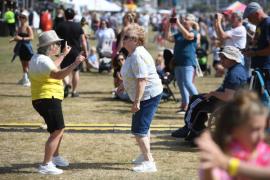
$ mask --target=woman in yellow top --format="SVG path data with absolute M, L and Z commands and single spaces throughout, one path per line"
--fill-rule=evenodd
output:
M 58 166 L 66 167 L 70 164 L 60 156 L 58 151 L 65 127 L 61 104 L 64 95 L 63 88 L 62 79 L 69 74 L 86 58 L 81 55 L 77 57 L 74 63 L 63 69 L 59 68 L 61 62 L 71 49 L 66 43 L 62 54 L 60 54 L 60 40 L 55 31 L 51 30 L 40 34 L 39 39 L 38 50 L 37 54 L 33 55 L 29 65 L 29 72 L 31 84 L 32 104 L 35 109 L 44 119 L 47 125 L 47 129 L 50 135 L 45 145 L 45 153 L 43 162 L 40 166 L 38 170 L 40 173 L 47 174 L 60 174 L 64 171 L 55 167 Z M 52 59 L 55 55 L 60 55 L 58 57 L 54 62 Z

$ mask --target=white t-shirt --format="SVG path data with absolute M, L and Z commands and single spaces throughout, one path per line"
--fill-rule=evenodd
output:
M 34 29 L 38 29 L 40 24 L 40 17 L 35 10 L 34 12 L 33 10 L 33 27 Z
M 227 33 L 230 37 L 228 40 L 227 38 L 224 45 L 227 46 L 233 46 L 238 48 L 243 49 L 246 47 L 246 37 L 247 33 L 245 27 L 243 26 L 238 26 L 240 27 L 233 28 L 230 30 L 226 31 L 226 35 Z
M 138 46 L 135 50 L 130 56 L 128 56 L 124 64 L 121 69 L 121 74 L 123 79 L 123 83 L 124 87 L 130 98 L 133 102 L 135 100 L 136 92 L 136 87 L 137 79 L 140 78 L 146 78 L 147 83 L 146 84 L 144 93 L 142 99 L 141 98 L 142 101 L 147 100 L 158 95 L 162 93 L 163 89 L 163 87 L 160 79 L 158 75 L 156 70 L 155 63 L 152 57 L 148 52 L 143 46 Z
M 247 37 L 246 39 L 247 33 L 246 28 L 243 26 L 238 26 L 240 27 L 233 28 L 230 30 L 226 31 L 226 33 L 232 38 L 230 38 L 226 40 L 224 45 L 227 46 L 233 46 L 240 49 L 244 49 L 246 47 L 246 43 Z M 244 64 L 244 57 L 242 54 L 241 60 L 241 64 L 245 65 Z
M 98 48 L 101 48 L 102 44 L 104 40 L 114 40 L 115 38 L 115 34 L 113 29 L 111 28 L 108 28 L 104 29 L 100 29 L 96 32 L 95 36 L 96 36 L 98 42 L 97 45 Z

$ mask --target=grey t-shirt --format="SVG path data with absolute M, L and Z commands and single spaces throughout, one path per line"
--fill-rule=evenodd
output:
M 158 95 L 162 93 L 163 89 L 163 87 L 160 79 L 157 73 L 154 61 L 152 57 L 148 52 L 143 46 L 138 46 L 135 50 L 130 56 L 128 56 L 124 64 L 121 69 L 121 74 L 123 78 L 123 81 L 124 87 L 130 98 L 133 102 L 135 100 L 136 92 L 136 83 L 138 78 L 146 78 L 147 83 L 146 84 L 145 90 L 142 98 L 141 101 L 147 100 Z

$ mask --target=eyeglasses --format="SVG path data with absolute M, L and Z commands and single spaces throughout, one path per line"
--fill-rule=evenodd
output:
M 120 61 L 126 60 L 123 58 L 118 58 L 119 62 Z
M 123 38 L 123 40 L 136 40 L 137 38 L 138 37 L 130 36 L 125 35 Z

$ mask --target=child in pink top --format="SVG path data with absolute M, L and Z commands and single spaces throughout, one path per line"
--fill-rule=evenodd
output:
M 264 142 L 264 133 L 268 114 L 268 110 L 260 103 L 255 93 L 253 93 L 246 91 L 240 91 L 232 102 L 230 102 L 223 108 L 216 121 L 216 129 L 213 135 L 213 138 L 217 144 L 225 154 L 238 159 L 249 164 L 260 167 L 270 167 L 270 146 Z M 231 177 L 227 171 L 217 167 L 210 169 L 202 170 L 200 175 L 200 179 L 208 180 L 212 179 L 217 180 L 250 180 L 250 178 L 243 176 L 239 176 Z M 210 173 L 210 177 L 205 175 Z
M 270 148 L 268 144 L 267 144 L 263 141 L 259 142 L 253 152 L 245 148 L 239 141 L 235 140 L 229 145 L 230 153 L 232 156 L 247 162 L 254 165 L 264 167 L 270 166 Z M 227 171 L 219 169 L 220 168 L 215 168 L 213 172 L 215 177 L 219 177 L 216 179 L 223 180 L 233 180 L 233 179 L 227 172 Z M 235 179 L 240 180 L 249 180 L 249 178 L 243 177 L 238 177 Z

